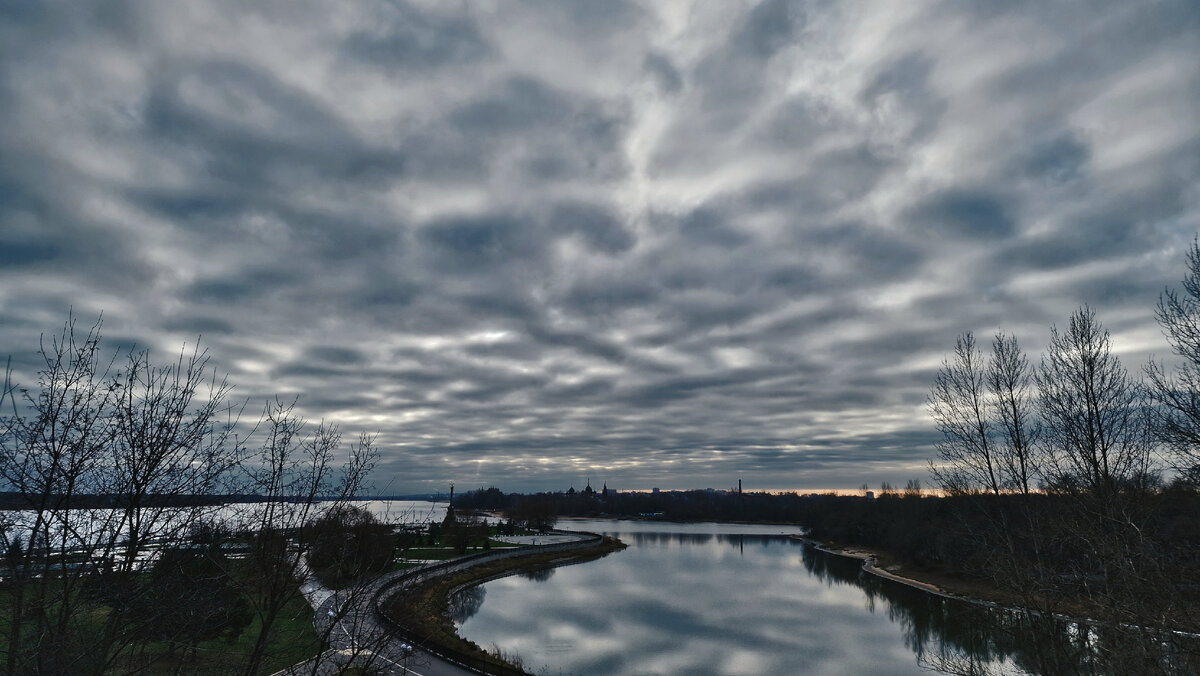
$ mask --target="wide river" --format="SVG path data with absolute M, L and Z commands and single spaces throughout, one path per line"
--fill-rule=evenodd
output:
M 452 602 L 460 634 L 482 646 L 517 656 L 530 672 L 549 674 L 927 674 L 934 670 L 964 673 L 1027 673 L 1017 666 L 1022 648 L 1005 638 L 996 617 L 981 618 L 979 607 L 938 597 L 862 572 L 860 562 L 821 553 L 794 538 L 800 530 L 783 526 L 572 520 L 559 527 L 616 535 L 629 545 L 627 549 L 584 564 L 532 571 L 491 581 L 463 592 Z

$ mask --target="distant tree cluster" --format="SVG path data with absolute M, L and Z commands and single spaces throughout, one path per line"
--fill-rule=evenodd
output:
M 0 623 L 0 668 L 4 673 L 89 674 L 158 670 L 193 659 L 201 641 L 240 639 L 248 648 L 240 664 L 223 662 L 223 670 L 256 675 L 271 658 L 269 647 L 282 612 L 297 601 L 307 552 L 342 579 L 378 567 L 379 552 L 361 547 L 379 527 L 342 506 L 360 491 L 374 461 L 372 439 L 363 436 L 346 453 L 336 426 L 311 426 L 293 411 L 294 403 L 269 402 L 257 424 L 243 424 L 228 383 L 214 374 L 206 353 L 196 348 L 165 364 L 154 363 L 146 350 L 102 356 L 100 323 L 81 333 L 71 318 L 60 332 L 42 341 L 36 385 L 21 388 L 7 369 L 0 397 L 0 483 L 11 511 L 0 513 L 0 606 L 7 622 Z M 323 519 L 342 518 L 348 538 L 331 537 Z M 234 507 L 224 495 L 254 495 L 255 503 Z
M 307 540 L 309 544 L 309 565 L 329 585 L 339 587 L 367 575 L 377 574 L 385 570 L 392 561 L 395 546 L 391 526 L 383 523 L 370 512 L 359 506 L 340 505 L 327 510 L 318 518 L 305 527 Z
M 739 493 L 728 491 L 692 490 L 688 491 L 632 492 L 611 491 L 607 494 L 563 491 L 532 494 L 506 494 L 494 487 L 464 493 L 455 499 L 455 504 L 462 507 L 500 512 L 520 526 L 541 532 L 554 527 L 559 516 L 586 517 L 627 517 L 682 521 L 743 521 L 785 523 L 795 523 L 802 520 L 806 499 L 794 493 L 775 494 L 756 492 Z

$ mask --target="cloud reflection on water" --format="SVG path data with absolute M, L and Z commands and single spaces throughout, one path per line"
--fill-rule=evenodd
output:
M 462 634 L 484 646 L 495 644 L 522 656 L 527 667 L 549 673 L 613 674 L 634 673 L 743 674 L 780 673 L 924 673 L 906 639 L 903 625 L 888 613 L 870 609 L 874 597 L 850 583 L 844 570 L 832 575 L 828 565 L 814 569 L 801 542 L 777 535 L 756 534 L 762 527 L 745 526 L 742 534 L 723 526 L 722 533 L 638 531 L 619 534 L 630 547 L 624 551 L 584 565 L 563 568 L 543 583 L 515 576 L 487 583 L 487 602 L 460 626 Z M 609 525 L 619 531 L 625 524 Z

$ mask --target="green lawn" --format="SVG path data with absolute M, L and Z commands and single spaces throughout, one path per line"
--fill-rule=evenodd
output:
M 260 620 L 256 617 L 234 641 L 216 639 L 199 643 L 194 654 L 185 660 L 181 650 L 171 654 L 166 643 L 149 643 L 136 661 L 143 666 L 136 670 L 140 673 L 165 676 L 169 674 L 217 676 L 240 672 L 246 664 L 261 625 Z M 274 625 L 260 674 L 268 675 L 313 657 L 319 652 L 321 646 L 313 626 L 313 610 L 298 592 L 282 610 Z M 0 647 L 0 663 L 6 658 L 7 636 L 12 620 L 12 598 L 6 591 L 0 590 Z M 98 606 L 91 612 L 80 615 L 80 621 L 99 627 L 107 615 L 108 607 Z M 127 673 L 135 670 L 134 658 L 128 657 L 111 669 L 110 673 Z
M 200 643 L 197 647 L 194 655 L 186 658 L 181 654 L 170 655 L 164 644 L 151 644 L 147 649 L 147 658 L 156 658 L 143 673 L 163 676 L 177 674 L 192 676 L 219 676 L 241 672 L 247 662 L 261 625 L 257 616 L 235 641 L 217 639 Z M 313 627 L 313 609 L 298 595 L 283 608 L 272 629 L 270 641 L 259 674 L 266 676 L 311 658 L 320 651 L 321 646 Z M 117 674 L 125 670 L 117 669 Z
M 145 646 L 138 658 L 128 657 L 110 671 L 114 673 L 138 672 L 155 676 L 172 674 L 213 676 L 239 673 L 244 667 L 259 631 L 260 621 L 256 616 L 235 640 L 216 639 L 200 643 L 192 654 L 185 657 L 181 648 L 171 653 L 166 643 L 153 643 Z M 322 648 L 313 627 L 313 612 L 298 592 L 282 611 L 275 623 L 260 674 L 268 675 L 311 658 Z M 460 556 L 454 548 L 452 538 L 437 538 L 433 545 L 408 548 L 391 566 L 391 570 L 400 570 L 413 567 L 426 560 L 447 560 Z M 12 619 L 12 605 L 10 595 L 0 585 L 0 639 L 5 638 Z M 81 615 L 81 621 L 99 627 L 110 610 L 106 605 L 96 605 L 92 612 Z M 490 539 L 490 549 L 509 549 L 521 546 Z M 488 551 L 476 546 L 467 550 L 467 555 Z M 5 645 L 0 640 L 0 662 L 3 662 Z

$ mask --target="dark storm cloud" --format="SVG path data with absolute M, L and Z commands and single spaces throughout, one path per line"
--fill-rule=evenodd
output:
M 1089 220 L 1085 223 L 1078 223 L 1076 229 L 1023 238 L 1006 247 L 998 258 L 1012 270 L 1054 270 L 1077 264 L 1122 254 L 1122 241 L 1127 239 L 1128 230 L 1133 226 L 1129 222 L 1105 220 L 1109 222 Z
M 199 335 L 198 336 L 218 334 L 231 334 L 235 332 L 235 326 L 231 323 L 218 317 L 202 316 L 188 316 L 168 319 L 163 322 L 164 330 L 174 333 Z
M 618 254 L 632 248 L 635 242 L 635 235 L 627 229 L 616 214 L 600 205 L 581 202 L 566 202 L 557 205 L 552 209 L 548 217 L 550 228 L 555 231 L 567 234 L 580 236 L 590 248 L 611 254 Z
M 571 285 L 561 297 L 560 304 L 574 314 L 583 314 L 599 317 L 608 317 L 626 310 L 649 307 L 659 296 L 659 292 L 646 280 L 636 280 L 616 275 L 607 275 L 597 278 L 582 278 Z
M 451 124 L 466 133 L 480 133 L 489 137 L 555 125 L 572 114 L 574 106 L 572 101 L 561 93 L 536 80 L 524 77 L 515 77 L 508 80 L 484 99 L 472 102 L 450 115 Z
M 725 249 L 736 248 L 746 243 L 749 239 L 727 223 L 722 215 L 714 210 L 701 208 L 690 212 L 680 219 L 678 226 L 681 238 L 696 245 L 710 246 Z
M 836 222 L 818 231 L 799 234 L 796 245 L 812 247 L 815 251 L 838 254 L 836 260 L 844 261 L 844 267 L 840 272 L 848 278 L 857 277 L 872 282 L 884 282 L 911 275 L 921 268 L 934 253 L 927 245 L 927 240 L 914 241 L 899 234 L 877 226 L 858 222 Z
M 983 239 L 1002 239 L 1014 235 L 1015 222 L 1008 212 L 1005 199 L 984 190 L 972 188 L 955 188 L 939 192 L 926 198 L 907 214 L 908 221 L 919 228 L 925 229 L 935 236 L 959 236 Z
M 148 132 L 170 147 L 200 153 L 207 174 L 241 187 L 266 188 L 301 180 L 371 181 L 376 178 L 383 179 L 402 170 L 402 159 L 382 149 L 372 147 L 345 128 L 330 108 L 266 72 L 222 59 L 185 63 L 159 74 L 149 93 L 143 114 Z
M 378 3 L 374 24 L 352 33 L 344 44 L 344 52 L 350 56 L 388 70 L 408 70 L 413 71 L 472 62 L 487 57 L 492 51 L 474 23 L 464 17 L 438 15 L 432 12 L 424 12 L 406 2 Z
M 898 110 L 913 116 L 905 135 L 907 141 L 917 140 L 934 132 L 948 105 L 932 88 L 930 81 L 933 68 L 933 62 L 923 53 L 915 52 L 883 65 L 860 94 L 861 102 L 872 112 L 886 115 Z
M 308 360 L 346 366 L 355 366 L 367 364 L 367 357 L 359 350 L 337 346 L 312 346 L 306 352 L 304 358 Z
M 766 0 L 750 9 L 743 22 L 735 31 L 730 42 L 734 50 L 761 59 L 768 59 L 780 50 L 792 44 L 797 32 L 803 29 L 805 22 L 803 3 L 792 0 Z
M 680 90 L 683 84 L 681 74 L 669 58 L 662 54 L 652 52 L 646 55 L 644 62 L 644 67 L 653 77 L 660 88 L 667 93 L 674 93 Z
M 528 337 L 547 347 L 556 347 L 567 348 L 576 353 L 581 353 L 610 362 L 620 362 L 626 359 L 625 353 L 619 346 L 604 340 L 598 340 L 589 333 L 578 331 L 565 331 L 541 324 L 530 324 L 525 327 Z
M 109 348 L 136 344 L 170 356 L 199 337 L 243 398 L 298 397 L 304 414 L 380 435 L 379 484 L 398 492 L 475 483 L 523 491 L 604 482 L 623 488 L 750 485 L 767 488 L 844 487 L 922 477 L 935 435 L 923 404 L 934 372 L 959 331 L 1013 330 L 1036 359 L 1048 329 L 1082 302 L 1096 307 L 1130 368 L 1164 348 L 1152 318 L 1159 291 L 1182 276 L 1182 251 L 1200 227 L 1199 10 L 1191 3 L 913 3 L 858 6 L 773 0 L 747 3 L 522 2 L 499 5 L 363 1 L 326 6 L 127 2 L 3 6 L 0 37 L 0 338 L 21 382 L 32 382 L 37 335 L 60 326 L 70 308 L 86 323 L 103 310 Z
M 439 220 L 422 227 L 419 237 L 438 268 L 450 272 L 482 274 L 494 267 L 510 264 L 519 265 L 541 256 L 543 241 L 530 223 L 515 216 L 502 214 L 490 214 L 476 217 L 455 217 Z
M 60 248 L 53 241 L 41 240 L 27 241 L 17 237 L 9 238 L 0 239 L 0 263 L 13 266 L 26 266 L 33 265 L 58 258 L 62 253 Z
M 534 181 L 555 181 L 588 176 L 609 181 L 627 171 L 620 146 L 625 121 L 623 112 L 606 105 L 604 101 L 572 96 L 566 91 L 534 78 L 515 75 L 450 113 L 447 120 L 450 129 L 481 162 L 502 160 L 515 148 L 519 147 L 521 156 L 517 161 L 517 168 Z
M 1035 142 L 1028 150 L 1017 157 L 1017 173 L 1035 181 L 1057 184 L 1068 183 L 1079 179 L 1086 173 L 1086 166 L 1091 154 L 1091 149 L 1085 142 L 1070 132 L 1065 132 L 1041 142 Z

